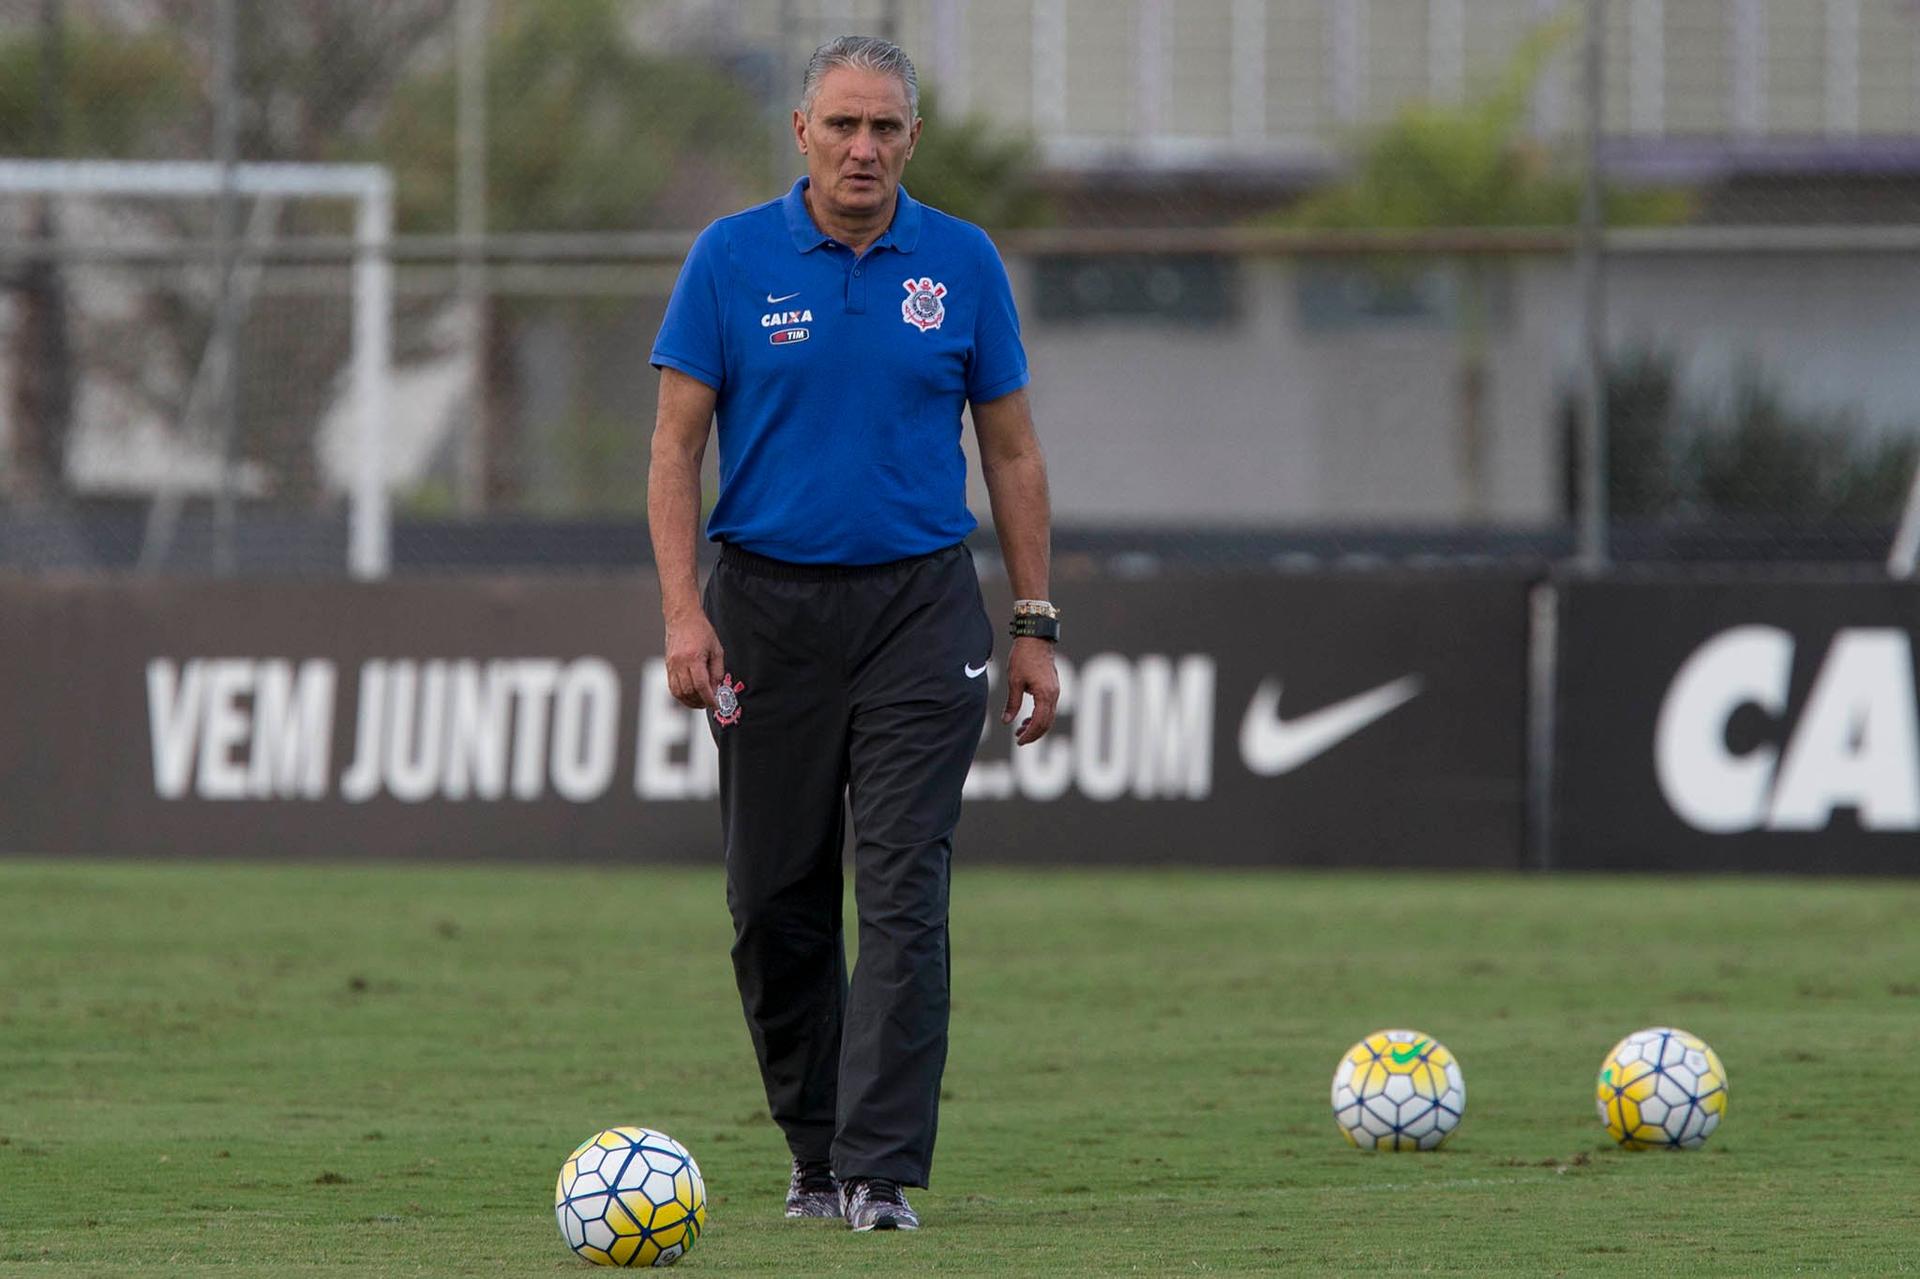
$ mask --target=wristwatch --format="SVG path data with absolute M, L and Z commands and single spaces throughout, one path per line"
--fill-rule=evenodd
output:
M 1060 635 L 1059 611 L 1050 601 L 1023 599 L 1015 601 L 1009 632 L 1014 638 L 1036 638 L 1052 643 L 1057 643 Z

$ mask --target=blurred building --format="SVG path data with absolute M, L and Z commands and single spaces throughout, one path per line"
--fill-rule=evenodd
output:
M 706 218 L 773 191 L 800 168 L 785 121 L 811 48 L 849 30 L 893 35 L 914 55 L 944 131 L 983 120 L 997 136 L 1030 138 L 1053 223 L 1048 234 L 996 227 L 1020 299 L 1062 524 L 1364 529 L 1564 528 L 1569 522 L 1566 417 L 1580 365 L 1581 293 L 1565 251 L 1487 255 L 1470 281 L 1459 260 L 1344 257 L 1249 249 L 1225 236 L 1344 170 L 1363 132 L 1414 101 L 1467 102 L 1544 23 L 1562 32 L 1531 93 L 1526 126 L 1545 154 L 1570 148 L 1583 118 L 1578 0 L 606 0 L 637 49 L 719 73 L 746 106 L 746 129 L 723 135 L 640 116 L 631 155 L 652 155 L 673 196 L 592 228 L 665 232 L 642 247 L 545 251 L 521 242 L 483 275 L 493 326 L 475 339 L 473 276 L 442 247 L 403 249 L 387 472 L 401 501 L 424 513 L 638 516 L 654 383 L 644 360 L 685 240 Z M 1613 179 L 1695 191 L 1694 228 L 1613 256 L 1606 269 L 1613 346 L 1666 358 L 1692 401 L 1711 409 L 1735 399 L 1742 369 L 1758 369 L 1805 420 L 1871 440 L 1920 438 L 1920 253 L 1920 0 L 1605 0 L 1603 147 Z M 226 488 L 259 509 L 330 511 L 356 461 L 341 412 L 348 264 L 290 257 L 252 276 L 242 337 L 239 456 L 223 466 L 193 388 L 210 383 L 208 319 L 220 285 L 206 251 L 207 208 L 180 217 L 67 202 L 61 220 L 73 258 L 64 270 L 79 370 L 67 480 L 75 493 L 142 503 L 163 473 L 176 495 Z M 481 14 L 493 39 L 556 0 L 395 0 L 361 14 L 288 0 L 244 2 L 242 160 L 378 159 L 430 192 L 454 185 L 442 169 L 423 184 L 415 162 L 462 151 L 454 114 L 422 116 L 421 84 L 452 92 L 461 14 Z M 75 83 L 99 108 L 137 97 L 143 66 L 180 75 L 167 130 L 130 131 L 111 159 L 204 159 L 210 152 L 213 0 L 63 0 L 0 7 L 0 117 L 21 152 L 43 144 L 46 15 L 138 39 Z M 28 276 L 16 270 L 0 309 L 0 459 L 24 420 Z M 527 121 L 567 118 L 541 76 L 493 79 L 478 142 L 528 138 Z M 183 244 L 179 260 L 121 259 L 92 242 L 130 232 Z M 324 224 L 301 211 L 261 220 L 263 251 Z M 34 208 L 0 197 L 0 232 L 28 242 Z M 494 156 L 494 194 L 539 174 Z M 411 102 L 418 133 L 388 134 L 395 104 Z M 512 216 L 484 230 L 581 231 Z M 104 154 L 69 124 L 65 156 Z M 1099 251 L 1069 241 L 1083 227 L 1101 232 Z M 473 481 L 480 472 L 510 480 L 496 496 Z M 444 221 L 411 230 L 453 235 L 449 198 Z M 562 154 L 567 129 L 534 132 Z
M 1018 253 L 1013 264 L 1056 472 L 1056 501 L 1066 521 L 1353 524 L 1552 523 L 1566 515 L 1567 477 L 1560 408 L 1576 383 L 1580 301 L 1565 257 L 1516 257 L 1492 265 L 1478 422 L 1461 422 L 1462 296 L 1453 264 L 1428 264 L 1384 286 L 1379 272 L 1349 261 L 1157 250 L 1109 255 Z M 1502 70 L 1528 32 L 1558 20 L 1564 35 L 1533 90 L 1530 126 L 1546 147 L 1570 145 L 1585 108 L 1577 65 L 1582 6 L 1553 0 L 771 0 L 746 4 L 680 0 L 657 19 L 657 35 L 763 51 L 790 84 L 813 45 L 842 31 L 879 31 L 905 43 L 948 121 L 973 113 L 1034 139 L 1059 220 L 1118 229 L 1234 226 L 1338 172 L 1356 134 L 1414 100 L 1461 101 Z M 1812 225 L 1920 222 L 1920 11 L 1905 0 L 1608 0 L 1603 119 L 1607 162 L 1614 179 L 1694 189 L 1699 223 Z M 1920 404 L 1920 373 L 1902 350 L 1920 318 L 1920 274 L 1907 256 L 1767 253 L 1618 258 L 1608 270 L 1617 343 L 1668 355 L 1692 384 L 1724 388 L 1742 366 L 1763 368 L 1808 403 L 1855 411 L 1861 430 L 1900 430 Z
M 1502 67 L 1528 32 L 1543 22 L 1565 21 L 1568 39 L 1537 85 L 1533 123 L 1543 138 L 1566 137 L 1580 122 L 1576 27 L 1585 5 L 1563 0 L 745 0 L 676 0 L 653 30 L 683 40 L 693 33 L 773 51 L 791 69 L 816 42 L 845 31 L 879 31 L 902 39 L 948 112 L 981 114 L 1005 128 L 1031 134 L 1060 189 L 1089 184 L 1098 193 L 1071 206 L 1079 217 L 1122 225 L 1216 219 L 1222 207 L 1301 186 L 1337 164 L 1342 137 L 1414 100 L 1457 101 Z M 1877 178 L 1911 184 L 1920 167 L 1920 9 L 1908 0 L 1607 0 L 1605 123 L 1615 170 L 1644 177 L 1745 185 L 1714 208 L 1719 216 L 1807 221 L 1810 215 L 1912 217 L 1918 204 L 1867 200 Z M 1799 201 L 1772 198 L 1771 185 L 1797 181 Z

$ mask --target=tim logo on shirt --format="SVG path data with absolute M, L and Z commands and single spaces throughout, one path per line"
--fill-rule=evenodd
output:
M 796 311 L 777 311 L 764 314 L 761 321 L 762 328 L 774 330 L 768 334 L 771 345 L 788 345 L 808 340 L 809 329 L 798 326 L 812 323 L 814 318 L 809 308 Z

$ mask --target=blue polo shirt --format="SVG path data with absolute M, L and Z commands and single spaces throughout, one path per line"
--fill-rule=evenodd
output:
M 650 360 L 654 366 L 674 368 L 716 389 L 720 491 L 707 525 L 708 537 L 789 562 L 861 565 L 921 555 L 960 542 L 977 524 L 967 507 L 961 416 L 965 402 L 989 402 L 1027 385 L 1028 371 L 1007 273 L 992 243 L 981 229 L 912 200 L 901 187 L 892 224 L 861 257 L 818 230 L 805 206 L 803 176 L 784 197 L 714 222 L 698 237 L 681 270 Z

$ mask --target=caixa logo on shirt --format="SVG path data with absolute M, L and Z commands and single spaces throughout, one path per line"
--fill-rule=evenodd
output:
M 1908 631 L 1892 628 L 1839 629 L 1827 647 L 1804 699 L 1791 698 L 1795 635 L 1773 626 L 1743 624 L 1710 637 L 1680 665 L 1662 701 L 1655 732 L 1655 769 L 1660 789 L 1672 812 L 1694 829 L 1713 834 L 1820 831 L 1830 826 L 1838 809 L 1853 809 L 1863 830 L 1873 832 L 1920 830 L 1920 715 L 1916 711 L 1912 641 Z

